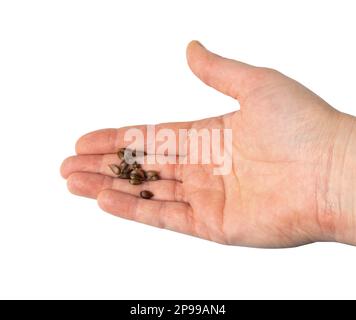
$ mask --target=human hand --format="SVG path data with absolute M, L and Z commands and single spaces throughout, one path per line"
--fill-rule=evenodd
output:
M 148 182 L 141 186 L 131 186 L 127 181 L 115 179 L 107 165 L 118 161 L 115 153 L 118 149 L 127 145 L 123 137 L 129 128 L 100 130 L 86 135 L 79 139 L 76 146 L 77 155 L 66 159 L 61 168 L 61 173 L 68 181 L 68 188 L 74 194 L 97 199 L 102 209 L 117 216 L 215 241 L 220 243 L 261 247 L 285 247 L 296 246 L 318 241 L 337 241 L 356 244 L 356 210 L 354 206 L 356 147 L 352 139 L 356 135 L 355 118 L 338 112 L 316 95 L 295 81 L 274 70 L 254 67 L 240 62 L 223 58 L 208 51 L 197 42 L 192 42 L 187 49 L 188 63 L 193 72 L 206 84 L 240 101 L 241 110 L 232 114 L 194 122 L 163 124 L 157 126 L 156 131 L 163 128 L 171 129 L 176 132 L 180 129 L 232 129 L 233 141 L 232 157 L 233 167 L 231 174 L 223 176 L 213 175 L 213 165 L 169 164 L 143 165 L 144 169 L 152 169 L 160 172 L 162 180 L 155 182 Z M 155 196 L 153 200 L 145 200 L 137 197 L 141 190 L 151 190 Z M 144 125 L 137 128 L 145 132 Z

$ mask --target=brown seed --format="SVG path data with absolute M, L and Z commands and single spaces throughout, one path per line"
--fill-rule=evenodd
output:
M 132 166 L 133 169 L 141 169 L 141 165 L 136 162 L 134 162 Z
M 110 164 L 109 167 L 114 174 L 118 176 L 121 174 L 121 170 L 120 167 L 114 164 Z
M 128 164 L 124 161 L 122 161 L 120 165 L 121 172 L 126 174 L 127 173 L 130 171 L 130 167 L 129 164 Z
M 131 179 L 129 180 L 130 184 L 135 185 L 140 185 L 144 182 L 141 180 L 135 179 Z
M 159 180 L 159 173 L 155 171 L 147 171 L 146 173 L 145 171 L 146 180 L 149 181 L 155 181 Z
M 130 180 L 143 182 L 143 180 L 140 176 L 131 174 L 130 176 Z
M 145 190 L 146 191 L 142 191 L 140 194 L 140 197 L 144 199 L 148 199 L 147 200 L 151 199 L 154 195 L 152 192 Z
M 123 179 L 128 179 L 132 185 L 138 185 L 142 184 L 145 180 L 150 181 L 155 181 L 160 179 L 159 173 L 155 171 L 151 171 L 145 172 L 142 167 L 139 163 L 135 161 L 135 158 L 140 157 L 146 156 L 148 154 L 143 151 L 139 151 L 126 148 L 121 148 L 117 153 L 118 156 L 122 161 L 119 166 L 115 165 L 110 165 L 110 169 L 116 174 L 118 178 Z
M 160 180 L 159 176 L 153 176 L 148 180 L 146 181 L 156 181 Z
M 126 150 L 125 148 L 121 148 L 117 153 L 118 156 L 120 160 L 124 160 L 125 154 L 125 150 Z
M 134 169 L 134 170 L 130 172 L 132 173 L 130 175 L 131 179 L 136 179 L 143 180 L 145 179 L 145 175 L 143 170 L 139 169 Z
M 130 179 L 130 173 L 121 173 L 118 177 L 118 178 L 123 179 Z

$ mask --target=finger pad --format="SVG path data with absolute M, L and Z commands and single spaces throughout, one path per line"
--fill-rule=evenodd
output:
M 103 188 L 105 181 L 104 182 L 105 177 L 103 176 L 91 174 L 81 173 L 76 173 L 69 176 L 67 183 L 68 188 L 70 192 L 76 195 L 81 196 L 92 198 L 96 198 L 100 192 Z
M 128 219 L 130 219 L 130 213 L 135 197 L 117 191 L 109 190 L 105 190 L 100 192 L 97 199 L 99 207 L 104 211 L 109 213 L 115 215 Z
M 115 143 L 115 139 L 117 130 L 115 129 L 103 129 L 86 134 L 77 141 L 75 149 L 77 154 L 103 154 L 108 152 L 112 147 Z

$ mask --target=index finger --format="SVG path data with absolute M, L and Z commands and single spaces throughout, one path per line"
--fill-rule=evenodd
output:
M 131 142 L 125 141 L 125 134 L 131 129 L 137 129 L 141 131 L 144 137 L 144 144 L 145 150 L 140 151 L 146 151 L 147 143 L 151 143 L 157 141 L 147 141 L 148 126 L 143 125 L 139 126 L 126 127 L 117 129 L 104 129 L 92 132 L 85 135 L 80 138 L 76 144 L 76 154 L 103 154 L 116 153 L 119 148 L 123 148 L 128 146 Z M 180 123 L 173 123 L 161 124 L 153 126 L 156 133 L 162 129 L 168 129 L 173 131 L 178 143 L 179 133 L 179 129 L 189 129 L 193 126 L 191 122 L 184 122 Z M 156 143 L 156 147 L 158 146 Z

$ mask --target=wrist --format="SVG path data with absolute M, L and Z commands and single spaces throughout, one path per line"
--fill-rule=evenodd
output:
M 356 118 L 342 113 L 337 113 L 335 120 L 335 126 L 331 130 L 332 132 L 330 142 L 322 157 L 322 171 L 320 183 L 321 189 L 318 195 L 318 215 L 326 240 L 334 240 L 334 241 L 356 245 Z

